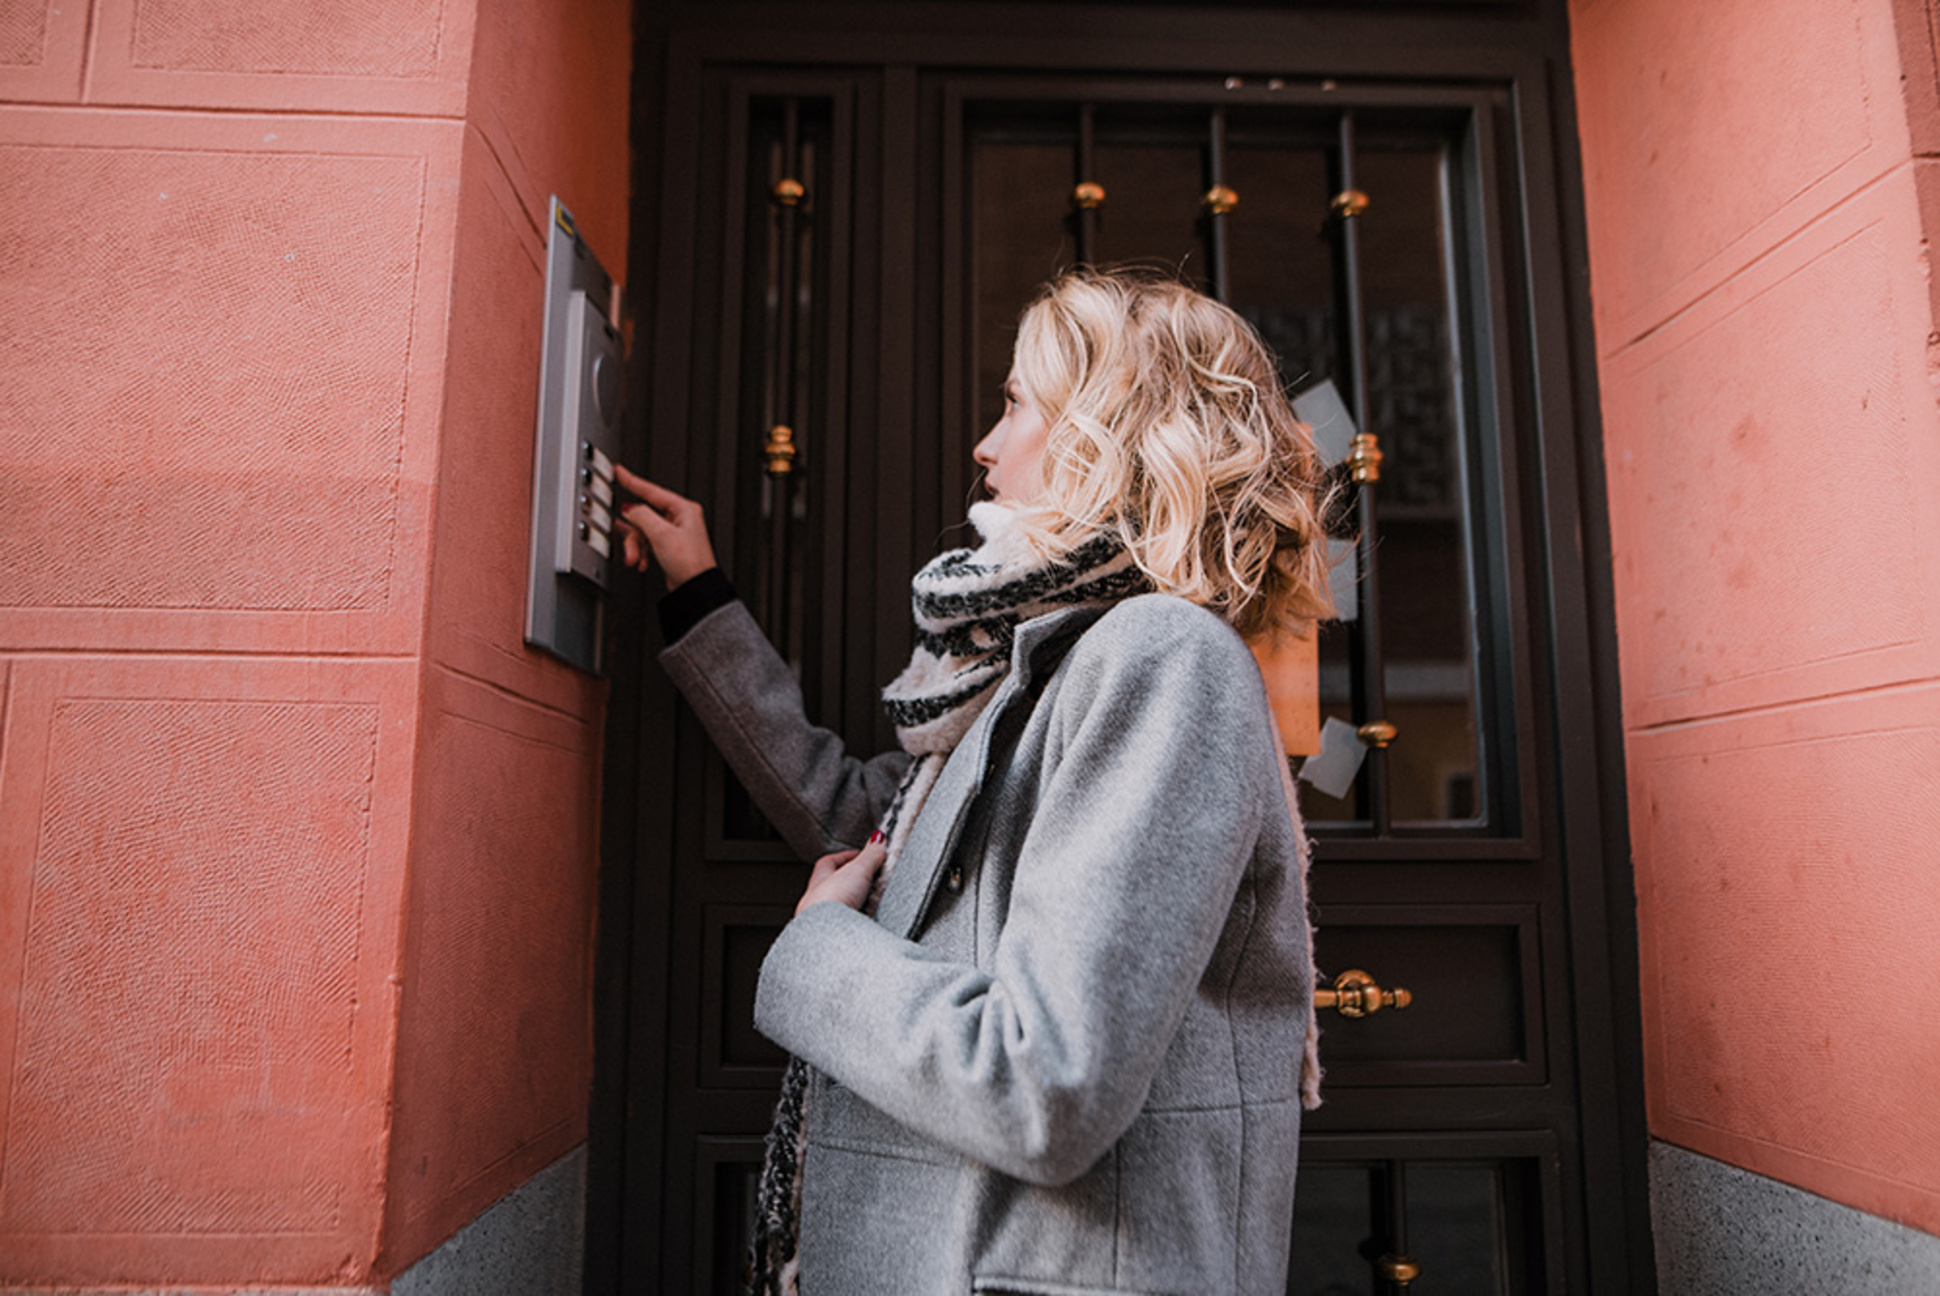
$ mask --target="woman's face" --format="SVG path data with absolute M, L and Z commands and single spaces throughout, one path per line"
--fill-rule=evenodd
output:
M 1042 413 L 1031 401 L 1013 372 L 1006 380 L 1004 414 L 972 451 L 974 460 L 985 469 L 985 484 L 993 500 L 1015 507 L 1031 504 L 1044 490 L 1042 465 L 1048 428 Z

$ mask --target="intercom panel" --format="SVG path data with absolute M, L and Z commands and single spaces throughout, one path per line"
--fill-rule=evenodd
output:
M 544 330 L 535 436 L 533 505 L 525 640 L 589 672 L 600 672 L 604 598 L 616 564 L 614 464 L 620 452 L 624 388 L 624 348 L 618 326 L 618 289 L 579 234 L 569 211 L 554 197 L 550 209 Z

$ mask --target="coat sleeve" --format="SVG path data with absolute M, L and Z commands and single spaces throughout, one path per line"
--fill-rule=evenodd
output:
M 1199 609 L 1163 602 L 1121 622 L 1105 643 L 1095 628 L 1073 649 L 1054 699 L 1043 789 L 1018 858 L 1009 911 L 988 970 L 944 960 L 837 903 L 814 906 L 784 928 L 763 966 L 756 1004 L 757 1028 L 903 1124 L 1005 1174 L 1036 1183 L 1062 1184 L 1085 1172 L 1132 1124 L 1211 959 L 1262 826 L 1267 709 L 1256 667 L 1236 635 Z
M 838 735 L 807 720 L 800 690 L 792 672 L 768 642 L 743 603 L 737 600 L 714 610 L 660 654 L 659 659 L 757 805 L 803 858 L 862 844 L 888 807 L 910 758 L 899 750 L 865 761 L 849 755 Z

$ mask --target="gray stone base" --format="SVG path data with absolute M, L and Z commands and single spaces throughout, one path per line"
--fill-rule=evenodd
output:
M 581 1296 L 586 1194 L 586 1150 L 583 1144 L 526 1181 L 392 1281 L 392 1296 Z
M 583 1143 L 500 1199 L 451 1238 L 393 1280 L 387 1296 L 581 1296 L 586 1196 L 586 1150 Z M 213 1287 L 182 1288 L 10 1287 L 0 1285 L 11 1296 L 386 1296 L 385 1288 L 368 1286 L 255 1288 Z
M 1650 1151 L 1651 1212 L 1662 1296 L 1902 1296 L 1912 1293 L 1940 1293 L 1940 1239 L 1667 1143 L 1653 1141 Z

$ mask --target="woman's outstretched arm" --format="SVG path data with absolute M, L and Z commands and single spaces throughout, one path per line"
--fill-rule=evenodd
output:
M 670 632 L 660 659 L 756 803 L 797 852 L 806 858 L 861 845 L 887 808 L 910 758 L 895 751 L 865 762 L 850 756 L 837 734 L 808 722 L 797 681 L 718 570 L 701 505 L 619 466 L 616 473 L 620 485 L 640 500 L 620 510 L 623 557 L 629 566 L 644 571 L 651 560 L 660 563 L 670 590 L 663 607 Z
M 910 758 L 905 752 L 889 752 L 866 761 L 850 756 L 840 736 L 808 721 L 796 678 L 759 629 L 745 605 L 737 600 L 713 610 L 659 656 L 661 662 L 755 802 L 798 854 L 807 859 L 863 844 L 888 807 Z

